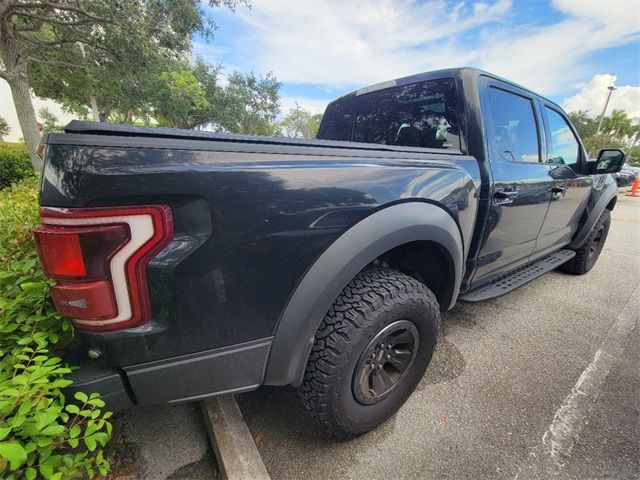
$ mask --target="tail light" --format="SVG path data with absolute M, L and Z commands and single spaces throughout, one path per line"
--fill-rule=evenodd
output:
M 170 207 L 154 206 L 73 209 L 51 208 L 41 208 L 41 226 L 34 230 L 37 249 L 46 276 L 57 280 L 57 284 L 51 288 L 52 298 L 60 314 L 71 317 L 78 329 L 88 331 L 110 331 L 142 325 L 151 319 L 151 311 L 146 272 L 149 261 L 173 239 L 173 224 Z

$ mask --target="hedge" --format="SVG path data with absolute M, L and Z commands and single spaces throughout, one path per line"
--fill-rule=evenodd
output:
M 37 224 L 37 178 L 28 178 L 0 191 L 0 478 L 9 480 L 42 478 L 58 480 L 106 475 L 109 468 L 102 449 L 111 436 L 110 412 L 103 413 L 104 402 L 96 395 L 76 394 L 77 403 L 67 403 L 61 390 L 72 382 L 66 378 L 71 370 L 56 353 L 69 341 L 73 334 L 71 322 L 57 313 L 51 300 L 48 287 L 50 282 L 45 279 L 38 262 L 31 231 Z
M 25 144 L 4 142 L 0 142 L 0 189 L 7 187 L 13 183 L 28 177 L 34 177 L 34 172 L 30 160 L 27 148 Z

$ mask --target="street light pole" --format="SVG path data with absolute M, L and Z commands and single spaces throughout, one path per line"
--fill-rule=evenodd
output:
M 600 135 L 601 131 L 603 120 L 605 116 L 612 93 L 616 88 L 613 84 L 612 84 L 607 87 L 608 91 L 606 99 L 603 110 L 600 116 L 597 128 L 596 135 Z

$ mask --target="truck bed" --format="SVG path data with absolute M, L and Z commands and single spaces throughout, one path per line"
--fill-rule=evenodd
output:
M 465 250 L 470 246 L 479 202 L 480 174 L 476 159 L 457 151 L 326 141 L 254 136 L 71 122 L 63 133 L 46 136 L 45 166 L 39 201 L 42 206 L 66 208 L 149 205 L 167 205 L 173 214 L 174 238 L 147 266 L 152 318 L 145 326 L 105 334 L 79 333 L 84 345 L 101 350 L 102 356 L 95 364 L 123 369 L 139 403 L 154 403 L 174 398 L 170 384 L 161 393 L 144 385 L 157 382 L 154 372 L 176 371 L 175 382 L 188 382 L 180 388 L 182 399 L 217 389 L 228 389 L 261 383 L 270 346 L 289 298 L 316 260 L 351 226 L 391 204 L 415 201 L 439 205 L 459 227 Z M 226 362 L 246 364 L 245 372 L 228 377 Z M 198 381 L 184 377 L 185 362 L 195 368 L 190 374 Z

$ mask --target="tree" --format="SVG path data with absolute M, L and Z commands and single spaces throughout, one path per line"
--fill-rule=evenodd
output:
M 123 52 L 118 59 L 105 58 L 101 53 L 98 58 L 92 58 L 95 53 L 94 49 L 84 47 L 76 49 L 78 56 L 82 58 L 85 68 L 79 69 L 61 65 L 33 66 L 29 70 L 32 87 L 39 97 L 54 99 L 61 103 L 64 109 L 83 117 L 88 116 L 95 121 L 107 122 L 112 114 L 124 122 L 132 122 L 134 117 L 148 117 L 149 103 L 155 86 L 160 82 L 160 75 L 164 72 L 183 68 L 185 61 L 176 59 L 174 53 L 162 48 L 141 52 L 128 48 L 122 49 L 117 45 L 122 39 L 113 39 L 112 48 Z
M 266 75 L 257 76 L 252 72 L 246 74 L 235 72 L 228 77 L 228 84 L 216 94 L 215 102 L 211 102 L 213 106 L 211 122 L 215 129 L 236 133 L 244 133 L 258 135 L 273 135 L 276 131 L 275 119 L 279 113 L 279 104 L 280 98 L 279 91 L 281 84 L 271 72 Z
M 38 114 L 41 120 L 43 127 L 43 132 L 48 133 L 60 132 L 63 131 L 63 126 L 58 123 L 59 120 L 48 108 L 44 107 L 39 110 Z
M 9 134 L 11 130 L 9 126 L 7 121 L 2 117 L 0 115 L 0 141 L 3 141 L 3 137 L 8 135 Z
M 604 118 L 603 120 L 602 131 L 618 139 L 625 139 L 636 135 L 639 129 L 639 125 L 634 125 L 631 118 L 629 118 L 626 112 L 622 110 L 614 110 L 611 115 Z
M 597 128 L 597 121 L 591 117 L 588 111 L 584 110 L 569 112 L 568 115 L 571 122 L 577 130 L 579 135 L 583 139 L 595 135 Z
M 158 121 L 160 125 L 187 128 L 209 128 L 220 131 L 267 135 L 276 133 L 277 128 L 275 119 L 279 113 L 279 92 L 280 84 L 272 74 L 257 76 L 253 73 L 246 74 L 236 73 L 229 76 L 226 81 L 221 80 L 221 66 L 209 64 L 198 58 L 192 68 L 185 64 L 170 72 L 163 72 L 153 87 L 151 106 L 149 114 Z
M 296 101 L 295 106 L 293 107 L 281 122 L 281 126 L 286 136 L 302 138 L 315 138 L 322 120 L 322 114 L 314 114 L 300 107 Z
M 588 111 L 575 111 L 568 114 L 569 118 L 581 137 L 590 157 L 596 158 L 600 150 L 606 148 L 613 148 L 632 149 L 640 139 L 640 125 L 634 123 L 632 119 L 628 117 L 627 113 L 621 110 L 614 110 L 610 116 L 604 117 L 602 124 L 602 132 L 596 135 L 597 127 L 597 120 L 590 117 Z
M 224 89 L 219 80 L 222 68 L 220 65 L 215 65 L 209 64 L 200 58 L 197 58 L 193 69 L 193 73 L 204 92 L 208 105 L 208 109 L 193 114 L 193 128 L 203 128 L 214 123 L 216 119 L 222 116 L 223 107 L 224 103 L 223 98 L 225 93 Z
M 586 148 L 590 158 L 596 159 L 600 150 L 607 148 L 618 148 L 625 149 L 625 142 L 610 135 L 600 133 L 602 134 L 582 138 L 585 148 Z
M 40 85 L 43 89 L 44 79 L 56 81 L 55 75 L 62 75 L 57 95 L 79 105 L 89 103 L 92 110 L 96 112 L 97 90 L 107 86 L 110 76 L 117 88 L 126 86 L 126 82 L 154 51 L 163 51 L 177 57 L 188 49 L 192 32 L 199 32 L 206 37 L 211 35 L 215 26 L 212 19 L 203 13 L 198 0 L 174 0 L 170 1 L 150 0 L 35 0 L 27 2 L 23 0 L 0 0 L 0 77 L 8 81 L 22 131 L 34 168 L 41 169 L 42 161 L 36 153 L 39 137 L 30 88 L 30 77 L 41 75 Z M 78 82 L 82 82 L 80 91 L 88 92 L 89 102 L 82 102 L 69 94 L 78 88 Z M 209 0 L 209 5 L 234 7 L 240 0 Z
M 163 72 L 160 76 L 153 101 L 153 116 L 158 122 L 160 126 L 167 126 L 177 128 L 193 128 L 199 124 L 206 112 L 210 110 L 210 105 L 205 95 L 205 91 L 198 81 L 192 70 L 185 69 L 175 71 Z

